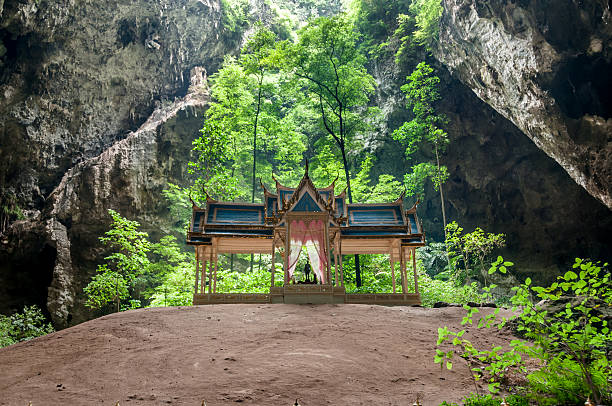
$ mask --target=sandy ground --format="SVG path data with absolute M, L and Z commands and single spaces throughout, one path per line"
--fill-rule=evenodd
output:
M 63 405 L 184 405 L 200 406 L 204 399 L 208 406 L 239 403 L 258 405 L 291 406 L 297 397 L 303 406 L 329 405 L 412 405 L 418 393 L 424 406 L 437 405 L 444 400 L 457 401 L 474 389 L 464 361 L 456 360 L 452 371 L 442 370 L 433 361 L 437 327 L 445 325 L 458 328 L 465 311 L 461 308 L 432 309 L 409 307 L 388 307 L 364 305 L 215 305 L 191 307 L 143 309 L 105 316 L 47 336 L 0 349 L 0 405 L 32 406 Z M 507 332 L 473 330 L 466 335 L 480 345 L 506 343 L 512 338 Z

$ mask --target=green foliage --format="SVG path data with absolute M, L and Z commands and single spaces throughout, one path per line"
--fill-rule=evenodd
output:
M 424 141 L 432 145 L 436 151 L 443 152 L 449 141 L 448 136 L 440 127 L 446 124 L 447 120 L 443 114 L 436 114 L 435 104 L 440 98 L 438 87 L 440 81 L 439 77 L 433 75 L 433 68 L 422 61 L 407 78 L 407 83 L 400 88 L 406 94 L 407 106 L 412 109 L 415 118 L 403 124 L 392 135 L 397 140 L 403 142 L 406 147 L 406 156 L 410 157 Z
M 449 267 L 445 243 L 431 242 L 425 246 L 417 249 L 418 256 L 427 275 L 433 278 L 444 280 L 448 280 L 449 276 L 448 272 L 450 268 Z
M 418 278 L 419 288 L 422 305 L 426 307 L 431 307 L 437 302 L 442 302 L 458 304 L 464 304 L 478 300 L 479 297 L 477 284 L 473 283 L 469 285 L 457 286 L 451 281 L 431 278 L 428 274 L 420 270 Z
M 416 58 L 418 42 L 414 40 L 413 34 L 416 27 L 416 22 L 414 16 L 408 14 L 400 13 L 397 17 L 397 27 L 392 37 L 399 43 L 395 56 L 395 60 L 396 64 L 401 65 L 407 64 Z
M 25 306 L 22 312 L 15 313 L 10 316 L 0 315 L 0 348 L 10 345 L 54 332 L 52 325 L 46 322 L 46 319 L 39 307 L 33 305 L 31 306 Z
M 307 92 L 308 98 L 304 100 L 312 110 L 318 112 L 321 127 L 338 148 L 343 164 L 345 179 L 348 186 L 349 201 L 352 202 L 352 192 L 350 182 L 350 169 L 347 153 L 357 149 L 355 134 L 369 130 L 372 120 L 380 114 L 376 108 L 368 108 L 369 99 L 375 88 L 375 81 L 365 68 L 365 59 L 358 46 L 359 34 L 345 14 L 328 18 L 318 18 L 299 31 L 297 43 L 284 42 L 279 45 L 279 58 L 284 68 L 299 79 L 301 88 Z
M 436 165 L 426 162 L 412 166 L 412 172 L 411 172 L 404 175 L 404 184 L 407 196 L 413 196 L 415 195 L 420 196 L 424 194 L 427 180 L 431 181 L 435 191 L 440 189 L 441 185 L 445 183 L 449 176 L 446 166 L 440 166 L 439 169 Z
M 497 234 L 491 233 L 485 233 L 482 229 L 478 227 L 471 233 L 463 233 L 463 228 L 459 226 L 455 221 L 447 225 L 446 244 L 450 260 L 454 270 L 454 277 L 457 281 L 462 282 L 471 277 L 482 275 L 486 283 L 487 276 L 493 273 L 487 271 L 484 264 L 490 260 L 490 256 L 496 248 L 501 248 L 505 246 L 505 235 L 502 233 Z M 499 269 L 501 273 L 506 273 L 506 267 L 514 265 L 510 262 L 501 263 Z
M 126 219 L 114 210 L 109 209 L 108 212 L 113 220 L 109 229 L 99 240 L 112 252 L 104 259 L 108 262 L 97 267 L 97 273 L 83 290 L 87 298 L 85 305 L 93 309 L 100 309 L 112 301 L 116 302 L 116 310 L 120 310 L 121 301 L 129 297 L 129 289 L 134 289 L 138 278 L 147 272 L 150 264 L 147 254 L 151 249 L 151 244 L 148 240 L 148 234 L 137 230 L 141 225 L 137 222 Z
M 139 223 L 126 219 L 113 210 L 108 210 L 113 220 L 109 229 L 100 240 L 112 252 L 105 258 L 107 262 L 98 266 L 97 273 L 84 289 L 87 307 L 107 310 L 110 303 L 116 303 L 115 310 L 126 310 L 143 307 L 144 305 L 159 306 L 188 305 L 192 303 L 193 293 L 195 261 L 192 254 L 183 251 L 175 236 L 163 236 L 158 243 L 150 243 L 147 233 L 138 231 Z M 185 191 L 172 185 L 168 193 L 184 197 Z M 177 210 L 185 210 L 180 205 Z
M 410 0 L 353 0 L 349 6 L 349 13 L 357 28 L 363 35 L 363 39 L 360 45 L 369 57 L 376 57 L 383 54 L 388 51 L 388 41 L 393 34 L 394 30 L 396 16 L 409 11 Z
M 343 262 L 345 277 L 345 286 L 348 293 L 392 293 L 392 282 L 390 265 L 387 255 L 359 255 L 362 267 L 362 276 L 363 286 L 356 288 L 354 276 L 354 256 L 346 256 Z M 431 307 L 437 302 L 441 302 L 464 304 L 468 302 L 478 300 L 479 296 L 476 284 L 458 287 L 451 282 L 431 278 L 426 272 L 419 257 L 417 264 L 417 270 L 420 295 L 423 307 Z M 396 285 L 397 292 L 401 292 L 401 280 L 399 267 L 395 267 Z M 411 292 L 414 285 L 414 281 L 409 270 L 408 275 L 408 285 Z
M 409 194 L 421 194 L 424 190 L 426 179 L 430 179 L 436 190 L 440 192 L 443 225 L 446 229 L 446 222 L 445 205 L 442 187 L 449 175 L 446 167 L 441 164 L 440 154 L 444 152 L 449 141 L 448 134 L 441 128 L 447 121 L 444 115 L 436 113 L 435 104 L 440 98 L 439 89 L 439 78 L 433 74 L 433 69 L 422 61 L 407 78 L 408 82 L 400 88 L 406 93 L 407 107 L 411 107 L 414 116 L 412 120 L 406 122 L 393 132 L 393 138 L 400 141 L 406 148 L 405 153 L 408 160 L 418 148 L 428 146 L 432 148 L 435 155 L 435 163 L 421 163 L 412 167 L 412 173 L 406 175 L 404 181 Z
M 443 8 L 440 0 L 413 0 L 410 9 L 411 13 L 415 16 L 415 21 L 417 29 L 414 32 L 414 37 L 417 42 L 427 48 L 432 48 L 438 39 L 439 27 L 439 22 L 442 14 Z
M 165 236 L 157 243 L 153 245 L 153 252 L 155 256 L 155 260 L 151 262 L 150 272 L 155 275 L 160 279 L 160 284 L 154 288 L 150 295 L 150 306 L 154 307 L 159 306 L 169 306 L 192 305 L 193 295 L 195 261 L 192 254 L 181 251 L 180 247 L 175 237 L 171 236 Z
M 192 204 L 190 200 L 190 190 L 168 182 L 167 188 L 161 191 L 162 193 L 168 203 L 169 212 L 169 217 L 174 220 L 172 231 L 183 236 L 188 229 L 192 212 Z
M 370 173 L 373 166 L 373 156 L 367 155 L 361 164 L 361 169 L 351 181 L 355 200 L 364 203 L 380 203 L 393 201 L 398 198 L 402 189 L 402 185 L 393 175 L 385 174 L 379 175 L 378 181 L 372 186 L 370 180 Z
M 612 305 L 612 283 L 607 266 L 577 258 L 572 270 L 568 271 L 549 287 L 534 286 L 528 277 L 523 284 L 513 288 L 514 294 L 511 300 L 517 314 L 509 318 L 498 319 L 499 309 L 488 315 L 480 318 L 476 324 L 478 328 L 503 328 L 509 320 L 514 320 L 518 331 L 531 341 L 521 339 L 511 340 L 509 350 L 498 347 L 482 350 L 475 348 L 469 340 L 464 337 L 465 330 L 454 332 L 445 327 L 439 329 L 438 347 L 434 361 L 451 369 L 455 349 L 446 351 L 439 348 L 444 344 L 451 344 L 458 349 L 458 354 L 468 361 L 476 379 L 485 378 L 491 392 L 497 392 L 505 376 L 514 368 L 526 372 L 526 360 L 530 358 L 539 360 L 540 369 L 528 375 L 532 396 L 539 397 L 541 403 L 546 396 L 554 404 L 583 402 L 589 394 L 597 404 L 611 401 L 612 385 L 612 363 L 608 356 L 609 349 L 612 345 L 612 333 L 601 309 L 609 309 Z M 500 257 L 491 267 L 492 274 L 512 265 Z M 475 324 L 474 316 L 480 311 L 466 306 L 468 313 L 463 323 Z M 485 300 L 493 286 L 485 289 L 483 300 Z M 477 362 L 486 364 L 484 369 L 476 367 Z
M 248 1 L 244 0 L 221 0 L 222 23 L 224 30 L 238 37 L 247 26 L 248 24 L 248 19 L 247 15 L 248 11 Z
M 268 293 L 270 289 L 271 276 L 269 271 L 270 267 L 254 267 L 255 269 L 242 272 L 218 269 L 218 278 L 217 291 L 223 293 Z M 282 277 L 282 270 L 279 269 L 279 272 Z
M 2 190 L 0 193 L 0 233 L 4 232 L 12 221 L 25 219 L 23 213 L 18 203 L 18 199 L 16 195 L 9 190 Z
M 523 396 L 517 395 L 510 395 L 506 397 L 502 398 L 495 397 L 489 394 L 485 395 L 472 394 L 463 399 L 463 406 L 499 406 L 504 399 L 509 406 L 529 406 L 528 399 Z M 450 403 L 444 402 L 439 405 L 442 406 L 460 406 L 455 403 Z
M 194 159 L 190 163 L 190 171 L 196 180 L 192 189 L 194 197 L 202 201 L 206 199 L 205 192 L 215 198 L 226 200 L 254 200 L 258 177 L 267 182 L 272 181 L 272 173 L 276 173 L 280 179 L 296 179 L 295 168 L 300 166 L 305 148 L 305 137 L 298 131 L 297 124 L 301 121 L 294 116 L 293 111 L 298 98 L 296 87 L 277 72 L 279 54 L 275 49 L 275 35 L 260 24 L 256 24 L 254 32 L 242 49 L 239 58 L 226 57 L 221 69 L 210 78 L 212 101 L 206 115 L 202 136 L 195 140 L 193 146 Z
M 109 269 L 108 264 L 98 265 L 96 274 L 84 289 L 84 292 L 87 298 L 85 305 L 92 309 L 101 309 L 109 303 L 114 302 L 119 306 L 121 301 L 129 298 L 128 285 L 128 281 L 120 272 Z

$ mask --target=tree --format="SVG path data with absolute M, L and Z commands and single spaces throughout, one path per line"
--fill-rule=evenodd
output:
M 160 242 L 152 245 L 152 251 L 156 260 L 151 262 L 151 270 L 160 280 L 160 285 L 155 287 L 151 293 L 151 306 L 170 306 L 191 305 L 193 299 L 195 276 L 193 271 L 195 263 L 193 255 L 182 251 L 175 236 L 165 236 L 160 239 Z
M 372 187 L 370 184 L 370 173 L 374 163 L 372 155 L 367 155 L 361 165 L 361 169 L 357 174 L 353 180 L 355 196 L 358 201 L 366 203 L 382 203 L 391 201 L 397 199 L 402 186 L 401 182 L 395 179 L 394 175 L 384 174 L 379 175 L 378 182 Z
M 255 25 L 255 32 L 249 39 L 241 51 L 240 62 L 246 74 L 255 76 L 256 87 L 255 106 L 255 111 L 253 117 L 253 156 L 252 179 L 252 191 L 251 202 L 254 202 L 255 197 L 256 179 L 256 166 L 257 136 L 259 116 L 262 111 L 262 106 L 264 87 L 264 79 L 267 72 L 273 65 L 271 57 L 274 49 L 275 39 L 275 35 L 260 22 Z
M 349 202 L 353 202 L 350 182 L 350 170 L 347 154 L 356 133 L 368 129 L 367 118 L 378 111 L 367 107 L 370 95 L 375 91 L 375 80 L 365 69 L 365 58 L 360 52 L 357 46 L 359 35 L 345 16 L 341 15 L 329 18 L 322 17 L 313 21 L 299 32 L 297 44 L 284 43 L 284 60 L 287 66 L 302 82 L 306 90 L 312 97 L 311 101 L 320 114 L 321 123 L 327 133 L 335 142 L 341 154 L 348 192 Z
M 87 299 L 85 305 L 91 308 L 99 309 L 110 302 L 115 302 L 117 311 L 121 310 L 121 300 L 130 297 L 129 290 L 133 289 L 136 278 L 149 270 L 150 262 L 147 253 L 152 249 L 146 232 L 138 231 L 140 224 L 135 221 L 128 220 L 112 209 L 107 210 L 113 220 L 109 229 L 104 236 L 98 239 L 113 252 L 104 259 L 108 262 L 97 267 L 97 274 L 84 289 Z
M 423 181 L 424 170 L 433 182 L 434 186 L 440 193 L 444 232 L 446 237 L 446 218 L 444 197 L 442 185 L 448 177 L 447 168 L 440 163 L 440 154 L 444 152 L 449 142 L 448 134 L 440 128 L 447 121 L 444 115 L 436 114 L 434 103 L 441 98 L 438 90 L 439 78 L 433 74 L 433 69 L 422 61 L 413 72 L 407 77 L 408 82 L 400 88 L 406 94 L 407 106 L 412 108 L 414 118 L 396 129 L 393 134 L 394 139 L 401 141 L 406 146 L 406 155 L 408 159 L 424 143 L 432 147 L 436 160 L 436 169 L 432 172 L 431 167 L 425 168 L 419 168 L 420 172 L 413 180 Z
M 413 0 L 410 6 L 410 11 L 415 17 L 416 29 L 413 34 L 415 39 L 419 44 L 424 46 L 428 49 L 431 49 L 438 39 L 439 27 L 439 23 L 443 10 L 441 0 Z
M 505 246 L 505 235 L 502 233 L 497 234 L 485 232 L 477 226 L 473 232 L 463 234 L 464 229 L 454 221 L 447 225 L 447 237 L 445 241 L 451 264 L 455 264 L 460 260 L 463 264 L 463 275 L 459 275 L 459 268 L 454 266 L 452 267 L 458 273 L 454 276 L 459 280 L 470 276 L 470 269 L 476 269 L 480 264 L 480 272 L 486 283 L 487 273 L 484 265 L 494 250 Z
M 378 110 L 367 107 L 370 95 L 375 91 L 375 80 L 365 69 L 365 58 L 357 46 L 359 35 L 344 14 L 328 18 L 318 18 L 299 31 L 297 44 L 283 42 L 280 47 L 284 65 L 298 78 L 309 95 L 311 104 L 320 113 L 320 121 L 326 133 L 333 139 L 341 154 L 347 187 L 349 202 L 353 202 L 350 171 L 347 154 L 353 145 L 354 138 L 357 133 L 368 129 L 368 119 L 376 114 Z M 357 284 L 361 286 L 358 257 L 356 257 Z
M 247 134 L 251 121 L 253 100 L 245 74 L 240 64 L 232 57 L 226 57 L 222 68 L 211 76 L 211 95 L 212 101 L 206 113 L 206 118 L 201 132 L 201 136 L 193 141 L 193 150 L 194 158 L 189 164 L 189 171 L 195 178 L 193 192 L 201 201 L 206 199 L 204 191 L 216 197 L 230 200 L 235 198 L 240 193 L 236 176 L 236 162 L 243 162 L 243 159 L 236 159 L 245 152 L 243 147 L 246 142 Z

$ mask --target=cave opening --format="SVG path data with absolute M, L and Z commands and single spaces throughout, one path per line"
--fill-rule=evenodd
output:
M 604 58 L 599 56 L 593 57 L 585 55 L 581 55 L 570 60 L 558 71 L 549 87 L 551 93 L 563 113 L 571 118 L 577 119 L 587 114 L 599 116 L 607 119 L 612 117 L 612 74 L 612 63 L 607 62 Z
M 24 306 L 29 305 L 37 305 L 48 319 L 50 315 L 47 309 L 48 289 L 51 284 L 57 255 L 56 248 L 48 244 L 44 244 L 37 255 L 24 255 L 6 267 L 2 267 L 1 272 L 7 277 L 3 278 L 5 285 L 3 291 L 6 296 L 2 298 L 2 313 L 12 313 L 18 311 L 22 311 Z

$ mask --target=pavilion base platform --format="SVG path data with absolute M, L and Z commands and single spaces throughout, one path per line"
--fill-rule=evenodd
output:
M 344 288 L 327 285 L 287 285 L 289 286 L 271 288 L 269 294 L 261 293 L 252 294 L 234 293 L 223 294 L 219 293 L 205 294 L 194 294 L 193 305 L 224 304 L 264 304 L 268 303 L 277 304 L 285 303 L 290 304 L 363 304 L 394 306 L 412 306 L 421 304 L 420 294 L 416 293 L 388 293 L 370 294 L 346 293 Z

